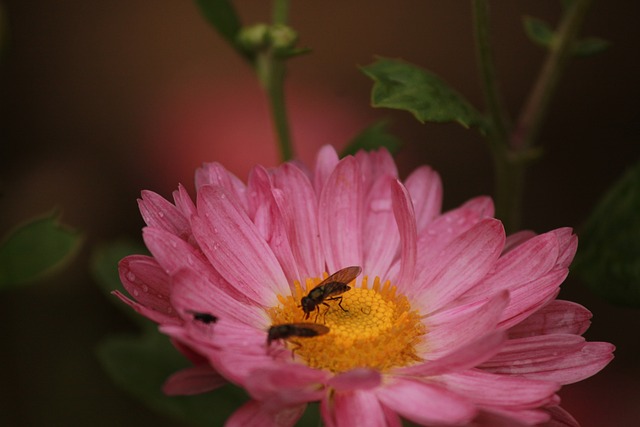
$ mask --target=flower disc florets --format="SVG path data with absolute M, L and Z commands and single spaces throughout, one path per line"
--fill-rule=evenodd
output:
M 310 339 L 292 339 L 291 347 L 298 357 L 311 367 L 328 370 L 335 373 L 343 372 L 356 368 L 370 368 L 384 372 L 393 367 L 406 366 L 421 360 L 417 353 L 416 345 L 422 341 L 425 331 L 418 312 L 412 309 L 406 297 L 397 294 L 397 289 L 388 281 L 381 285 L 380 279 L 376 277 L 372 287 L 368 288 L 368 277 L 363 277 L 359 287 L 354 286 L 348 291 L 340 295 L 342 301 L 333 300 L 327 302 L 328 306 L 320 305 L 316 313 L 311 314 L 311 320 L 329 327 L 330 333 Z M 300 299 L 320 282 L 319 278 L 305 280 L 306 290 L 303 291 L 299 282 L 295 282 L 295 292 L 293 296 L 279 296 L 280 305 L 268 310 L 273 324 L 304 322 L 303 313 L 300 307 Z

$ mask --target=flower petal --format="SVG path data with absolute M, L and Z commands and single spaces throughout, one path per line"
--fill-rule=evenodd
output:
M 217 162 L 206 163 L 200 168 L 196 169 L 195 178 L 196 189 L 198 194 L 204 186 L 211 185 L 225 188 L 229 193 L 233 195 L 237 202 L 246 210 L 248 205 L 247 200 L 245 184 L 237 177 Z
M 427 225 L 437 217 L 441 212 L 443 195 L 442 184 L 439 174 L 427 166 L 421 166 L 412 172 L 406 180 L 404 184 L 410 195 L 415 211 L 416 220 L 418 233 L 425 229 Z
M 544 425 L 544 427 L 580 427 L 579 423 L 575 419 L 574 417 L 565 410 L 559 406 L 553 406 L 545 409 L 551 416 L 551 420 Z
M 370 391 L 358 390 L 347 393 L 336 392 L 333 397 L 333 407 L 335 422 L 332 424 L 337 427 L 367 426 L 368 427 L 387 427 L 386 417 L 383 408 L 375 394 Z
M 361 265 L 362 259 L 361 236 L 362 204 L 362 186 L 360 172 L 356 160 L 352 157 L 343 158 L 328 179 L 320 197 L 319 206 L 319 228 L 322 248 L 326 256 L 327 267 L 329 272 L 334 272 L 349 265 Z
M 181 183 L 178 187 L 178 189 L 173 192 L 173 196 L 174 200 L 176 206 L 189 223 L 191 217 L 196 214 L 196 207 L 184 186 Z M 192 234 L 189 229 L 189 234 Z
M 536 233 L 530 230 L 524 230 L 513 233 L 507 236 L 504 249 L 503 250 L 503 255 L 527 241 L 532 238 L 536 236 Z
M 426 264 L 431 268 L 416 272 L 416 278 L 420 278 L 422 284 L 411 291 L 416 296 L 429 311 L 434 311 L 446 305 L 460 296 L 485 276 L 499 256 L 504 244 L 505 237 L 502 223 L 494 219 L 484 219 L 456 238 L 443 248 L 439 255 Z
M 324 270 L 324 258 L 321 250 L 317 218 L 318 200 L 311 183 L 302 170 L 290 163 L 286 163 L 276 170 L 273 175 L 274 185 L 281 190 L 282 198 L 276 200 L 285 219 L 286 231 L 290 241 L 294 256 L 297 262 L 300 275 L 305 278 L 310 277 L 320 277 Z
M 408 192 L 398 180 L 394 180 L 391 186 L 392 190 L 393 211 L 397 224 L 400 237 L 401 249 L 400 253 L 401 257 L 400 271 L 395 283 L 404 289 L 413 284 L 416 270 L 417 248 L 417 230 L 415 215 L 410 197 Z
M 256 369 L 251 372 L 250 377 L 246 382 L 247 390 L 253 398 L 268 403 L 270 407 L 279 409 L 308 402 L 320 400 L 326 392 L 321 385 L 332 375 L 326 371 L 311 368 L 303 364 L 289 363 L 281 363 Z
M 577 348 L 559 343 L 550 342 L 546 344 L 551 348 L 532 350 L 520 350 L 519 355 L 515 348 L 511 354 L 499 354 L 495 357 L 505 359 L 509 357 L 515 360 L 509 364 L 507 360 L 500 366 L 491 366 L 484 369 L 491 372 L 518 376 L 567 384 L 575 383 L 591 376 L 603 369 L 613 358 L 613 352 L 615 348 L 612 344 L 600 342 L 588 342 Z M 544 335 L 550 341 L 555 335 Z M 567 337 L 563 333 L 560 337 Z M 530 340 L 534 337 L 522 339 Z
M 554 300 L 549 303 L 521 322 L 508 330 L 510 338 L 518 338 L 537 335 L 561 333 L 581 335 L 588 329 L 592 315 L 591 312 L 579 304 L 568 301 L 558 300 Z
M 383 387 L 376 389 L 376 394 L 378 398 L 385 406 L 411 421 L 421 424 L 451 424 L 458 425 L 471 421 L 477 412 L 475 406 L 465 399 L 437 385 L 403 379 L 395 378 L 393 382 Z
M 249 304 L 237 300 L 225 292 L 205 274 L 197 269 L 184 268 L 179 270 L 172 275 L 172 285 L 171 302 L 180 313 L 209 313 L 219 318 L 234 319 L 238 322 L 256 327 L 269 324 L 268 317 L 264 311 L 254 305 Z
M 463 346 L 488 333 L 494 331 L 503 312 L 509 301 L 508 293 L 504 291 L 497 294 L 492 298 L 454 307 L 438 312 L 424 320 L 427 331 L 425 338 L 428 346 L 428 355 L 431 360 L 437 359 Z
M 251 400 L 236 410 L 226 422 L 224 427 L 283 427 L 294 426 L 306 409 L 306 405 L 302 405 L 277 411 L 274 411 L 263 403 L 253 400 Z
M 143 255 L 132 255 L 124 258 L 118 263 L 118 270 L 120 279 L 128 293 L 134 297 L 138 302 L 150 309 L 171 317 L 175 316 L 169 301 L 170 289 L 170 278 L 154 258 Z
M 447 374 L 439 377 L 446 385 L 447 389 L 467 398 L 484 407 L 496 407 L 526 409 L 531 409 L 543 406 L 552 400 L 555 393 L 561 386 L 554 382 L 529 379 L 514 376 L 498 375 L 478 370 L 468 370 L 463 372 Z
M 577 250 L 578 241 L 577 237 L 573 232 L 572 228 L 566 227 L 554 230 L 553 231 L 559 240 L 560 252 L 558 259 L 558 267 L 568 267 L 573 259 Z
M 380 385 L 382 378 L 379 371 L 365 368 L 360 368 L 337 374 L 328 381 L 327 385 L 333 389 L 340 392 L 375 388 Z
M 120 292 L 116 290 L 111 293 L 143 316 L 157 323 L 162 324 L 180 324 L 180 318 L 176 316 L 169 314 L 165 314 L 155 310 L 149 308 L 137 302 L 130 299 L 124 295 Z
M 165 382 L 162 387 L 163 392 L 169 396 L 184 395 L 193 395 L 203 393 L 214 390 L 227 383 L 226 379 L 208 365 L 200 365 L 183 369 L 171 375 Z
M 247 296 L 265 306 L 273 306 L 277 304 L 276 294 L 284 295 L 290 293 L 286 278 L 275 256 L 265 241 L 259 235 L 255 226 L 230 198 L 227 191 L 219 187 L 205 186 L 200 191 L 197 203 L 199 216 L 193 219 L 193 227 L 194 235 L 211 265 L 230 283 Z
M 142 198 L 137 200 L 141 214 L 145 222 L 148 226 L 163 229 L 186 240 L 187 237 L 191 234 L 188 220 L 183 215 L 178 208 L 156 193 L 145 189 L 142 193 Z
M 368 275 L 377 276 L 384 280 L 388 275 L 389 268 L 398 251 L 400 237 L 392 206 L 391 193 L 391 183 L 394 179 L 389 176 L 382 176 L 376 179 L 366 197 L 364 203 L 362 246 L 363 255 L 362 268 Z
M 339 158 L 334 148 L 329 145 L 324 145 L 319 151 L 316 160 L 314 182 L 315 192 L 319 198 L 329 177 L 333 172 L 339 162 Z

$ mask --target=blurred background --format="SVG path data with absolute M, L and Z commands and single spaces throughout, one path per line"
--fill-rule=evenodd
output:
M 176 426 L 182 424 L 157 414 L 117 388 L 101 368 L 94 352 L 98 343 L 111 334 L 135 332 L 135 327 L 96 286 L 89 270 L 89 259 L 96 245 L 124 237 L 140 240 L 141 219 L 135 203 L 141 189 L 151 189 L 168 198 L 179 182 L 193 189 L 193 170 L 205 161 L 219 161 L 243 179 L 254 163 L 277 164 L 266 101 L 250 69 L 207 24 L 191 1 L 165 0 L 110 1 L 48 0 L 3 0 L 5 44 L 0 66 L 0 236 L 27 218 L 59 207 L 63 221 L 86 234 L 84 246 L 70 267 L 51 279 L 0 295 L 0 364 L 4 371 L 0 385 L 0 426 L 84 426 L 139 425 Z M 314 49 L 311 54 L 290 61 L 287 91 L 295 146 L 303 162 L 310 162 L 316 149 L 325 143 L 341 147 L 361 129 L 384 117 L 391 120 L 390 130 L 406 143 L 397 160 L 403 177 L 420 164 L 429 163 L 442 174 L 445 190 L 444 205 L 447 210 L 474 196 L 492 193 L 491 159 L 480 136 L 457 125 L 421 125 L 406 113 L 369 108 L 371 81 L 358 70 L 377 55 L 402 58 L 436 72 L 481 109 L 482 101 L 473 48 L 470 1 L 405 0 L 400 2 L 371 0 L 344 2 L 292 2 L 290 23 L 301 35 L 300 45 Z M 608 187 L 639 158 L 639 118 L 638 2 L 615 0 L 595 2 L 582 33 L 608 39 L 613 45 L 599 56 L 572 60 L 562 80 L 540 139 L 546 155 L 528 173 L 524 227 L 540 232 L 563 226 L 579 227 Z M 640 420 L 640 311 L 612 306 L 589 291 L 572 275 L 563 286 L 561 298 L 577 301 L 594 312 L 593 325 L 586 335 L 590 341 L 609 341 L 617 345 L 616 358 L 600 375 L 562 389 L 563 405 L 586 427 L 637 425 Z M 560 15 L 559 0 L 492 1 L 492 33 L 498 70 L 509 111 L 515 116 L 544 58 L 544 51 L 527 40 L 522 30 L 521 15 L 532 15 L 555 23 Z M 234 1 L 245 24 L 269 20 L 269 2 Z

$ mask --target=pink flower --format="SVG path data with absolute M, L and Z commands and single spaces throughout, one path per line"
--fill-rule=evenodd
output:
M 231 426 L 262 425 L 293 426 L 309 402 L 319 402 L 326 426 L 400 426 L 400 416 L 421 425 L 531 425 L 548 422 L 572 427 L 578 423 L 559 407 L 559 387 L 594 375 L 612 359 L 614 347 L 610 343 L 586 342 L 581 336 L 589 326 L 590 312 L 578 304 L 555 299 L 577 247 L 577 238 L 567 227 L 539 235 L 522 231 L 506 238 L 501 222 L 493 218 L 492 200 L 480 196 L 449 212 L 441 213 L 442 188 L 439 176 L 427 166 L 417 169 L 402 183 L 393 160 L 386 151 L 359 154 L 339 160 L 331 146 L 321 149 L 313 173 L 290 162 L 272 170 L 255 166 L 246 185 L 215 162 L 196 171 L 197 200 L 195 205 L 182 186 L 173 194 L 174 204 L 146 190 L 138 204 L 147 225 L 142 234 L 152 257 L 133 255 L 120 262 L 121 280 L 134 301 L 116 292 L 121 299 L 155 322 L 195 364 L 169 378 L 164 390 L 171 394 L 201 393 L 228 381 L 244 387 L 253 400 L 238 409 L 227 422 Z M 327 275 L 348 266 L 361 266 L 363 271 L 339 301 L 329 300 L 306 319 L 300 300 Z M 272 325 L 314 321 L 329 328 L 329 332 L 312 337 L 277 340 L 267 346 L 267 332 Z

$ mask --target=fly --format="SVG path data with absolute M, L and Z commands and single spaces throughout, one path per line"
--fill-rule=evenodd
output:
M 329 332 L 329 328 L 323 325 L 314 323 L 306 323 L 294 323 L 273 325 L 268 329 L 267 346 L 270 346 L 272 341 L 282 339 L 286 340 L 292 337 L 296 337 L 307 338 L 325 334 Z
M 301 305 L 305 315 L 305 319 L 309 318 L 311 312 L 315 310 L 319 313 L 319 305 L 322 304 L 328 307 L 330 306 L 324 301 L 337 300 L 340 307 L 343 311 L 347 311 L 341 304 L 343 297 L 339 295 L 351 289 L 348 284 L 356 278 L 362 271 L 361 267 L 357 266 L 351 266 L 339 270 L 325 279 L 311 290 L 307 295 L 301 299 Z
M 217 322 L 217 317 L 209 313 L 203 312 L 189 311 L 189 313 L 193 315 L 193 319 L 208 325 Z

